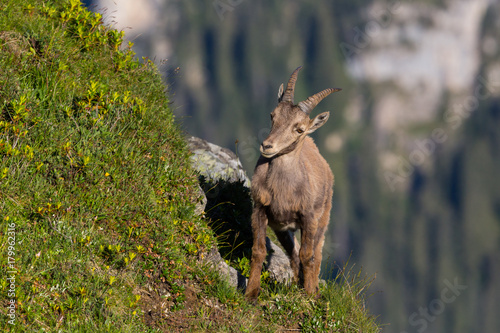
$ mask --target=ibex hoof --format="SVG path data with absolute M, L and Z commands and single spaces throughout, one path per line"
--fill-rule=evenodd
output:
M 248 302 L 255 305 L 256 303 L 257 305 L 258 295 L 258 291 L 254 292 L 247 292 L 245 296 Z

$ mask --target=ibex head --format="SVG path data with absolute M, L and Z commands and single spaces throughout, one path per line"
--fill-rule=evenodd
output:
M 307 135 L 313 132 L 325 124 L 329 117 L 329 112 L 325 112 L 320 114 L 313 119 L 309 119 L 309 115 L 321 100 L 333 92 L 341 90 L 337 88 L 332 88 L 326 89 L 310 97 L 294 106 L 294 88 L 298 73 L 302 67 L 300 65 L 292 74 L 289 80 L 285 92 L 281 84 L 278 95 L 278 105 L 271 114 L 272 127 L 270 133 L 261 145 L 260 150 L 263 156 L 267 158 L 288 153 L 294 150 L 303 140 Z

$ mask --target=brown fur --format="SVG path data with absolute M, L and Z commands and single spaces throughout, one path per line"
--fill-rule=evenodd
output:
M 254 239 L 250 275 L 245 295 L 251 300 L 255 300 L 260 290 L 260 276 L 263 262 L 266 256 L 265 238 L 267 224 L 273 229 L 289 256 L 295 280 L 302 284 L 309 295 L 317 292 L 324 236 L 329 220 L 334 179 L 328 164 L 322 156 L 311 138 L 307 136 L 325 123 L 329 116 L 328 112 L 323 113 L 311 120 L 306 112 L 298 105 L 293 105 L 293 88 L 298 68 L 290 79 L 283 102 L 283 87 L 280 88 L 279 98 L 280 102 L 272 113 L 272 128 L 268 137 L 261 145 L 262 156 L 258 160 L 253 178 L 251 191 L 254 202 L 254 208 L 252 216 L 252 227 Z M 335 90 L 328 90 L 315 100 L 313 95 L 307 102 L 314 101 L 312 108 L 324 97 Z M 292 232 L 301 229 L 301 246 L 298 245 Z M 289 90 L 292 96 L 290 102 Z

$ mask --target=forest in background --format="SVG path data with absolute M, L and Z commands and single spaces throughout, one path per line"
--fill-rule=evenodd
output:
M 329 122 L 313 136 L 336 176 L 333 210 L 324 251 L 323 277 L 327 278 L 334 262 L 349 261 L 368 275 L 376 274 L 369 303 L 372 313 L 380 315 L 380 322 L 389 323 L 384 332 L 495 332 L 499 326 L 500 290 L 496 281 L 500 280 L 500 150 L 500 86 L 490 75 L 499 62 L 500 48 L 490 41 L 499 40 L 500 5 L 484 0 L 484 8 L 477 16 L 476 44 L 460 53 L 448 55 L 444 63 L 458 61 L 472 51 L 478 63 L 460 70 L 472 72 L 469 84 L 459 89 L 444 80 L 431 112 L 424 106 L 420 111 L 415 105 L 431 95 L 432 89 L 422 88 L 423 95 L 400 92 L 404 79 L 430 69 L 433 59 L 413 64 L 410 54 L 419 50 L 412 36 L 425 31 L 429 37 L 439 36 L 448 28 L 440 24 L 447 19 L 440 16 L 456 4 L 470 1 L 372 1 L 283 1 L 253 2 L 241 0 L 229 1 L 172 1 L 150 1 L 153 12 L 142 30 L 134 27 L 134 22 L 117 21 L 125 27 L 126 36 L 135 43 L 134 49 L 138 55 L 153 58 L 164 70 L 176 112 L 187 132 L 236 151 L 250 176 L 258 155 L 258 146 L 269 128 L 269 114 L 275 106 L 278 86 L 287 80 L 292 70 L 302 64 L 295 92 L 296 103 L 327 87 L 339 87 L 343 90 L 326 98 L 314 112 L 331 111 Z M 405 61 L 415 68 L 413 73 L 404 67 L 395 78 L 390 76 L 377 80 L 358 73 L 364 69 L 362 60 L 377 53 L 395 60 L 389 67 Z M 390 127 L 385 122 L 395 117 L 380 117 L 382 97 L 394 92 L 400 93 L 399 98 L 415 113 L 402 116 L 403 120 Z M 392 31 L 401 31 L 397 43 L 406 46 L 406 56 L 394 57 L 394 48 L 387 44 Z M 103 11 L 106 18 L 118 17 L 120 12 L 101 10 L 106 4 L 100 2 L 92 9 Z M 370 22 L 379 22 L 380 32 L 370 36 Z M 449 113 L 457 103 L 466 107 L 463 113 Z M 396 162 L 394 170 L 387 172 L 391 159 L 384 156 L 391 156 Z M 404 12 L 405 7 L 422 14 L 414 17 Z M 403 22 L 405 15 L 409 17 L 413 24 Z M 463 25 L 475 25 L 466 20 Z

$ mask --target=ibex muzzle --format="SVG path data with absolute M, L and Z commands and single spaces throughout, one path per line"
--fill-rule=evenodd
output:
M 256 299 L 260 289 L 260 276 L 266 253 L 265 241 L 267 224 L 271 227 L 289 256 L 295 279 L 302 284 L 309 295 L 317 292 L 324 236 L 329 220 L 334 179 L 330 168 L 309 135 L 328 121 L 329 112 L 322 113 L 310 120 L 309 114 L 323 98 L 340 89 L 326 89 L 295 105 L 293 101 L 295 84 L 300 67 L 292 73 L 285 91 L 282 84 L 278 94 L 278 105 L 271 114 L 272 127 L 269 135 L 263 142 L 260 148 L 262 154 L 257 163 L 252 181 L 252 195 L 254 202 L 254 208 L 252 216 L 252 227 L 254 240 L 250 273 L 246 294 L 251 301 Z M 301 246 L 299 247 L 292 232 L 301 229 Z

